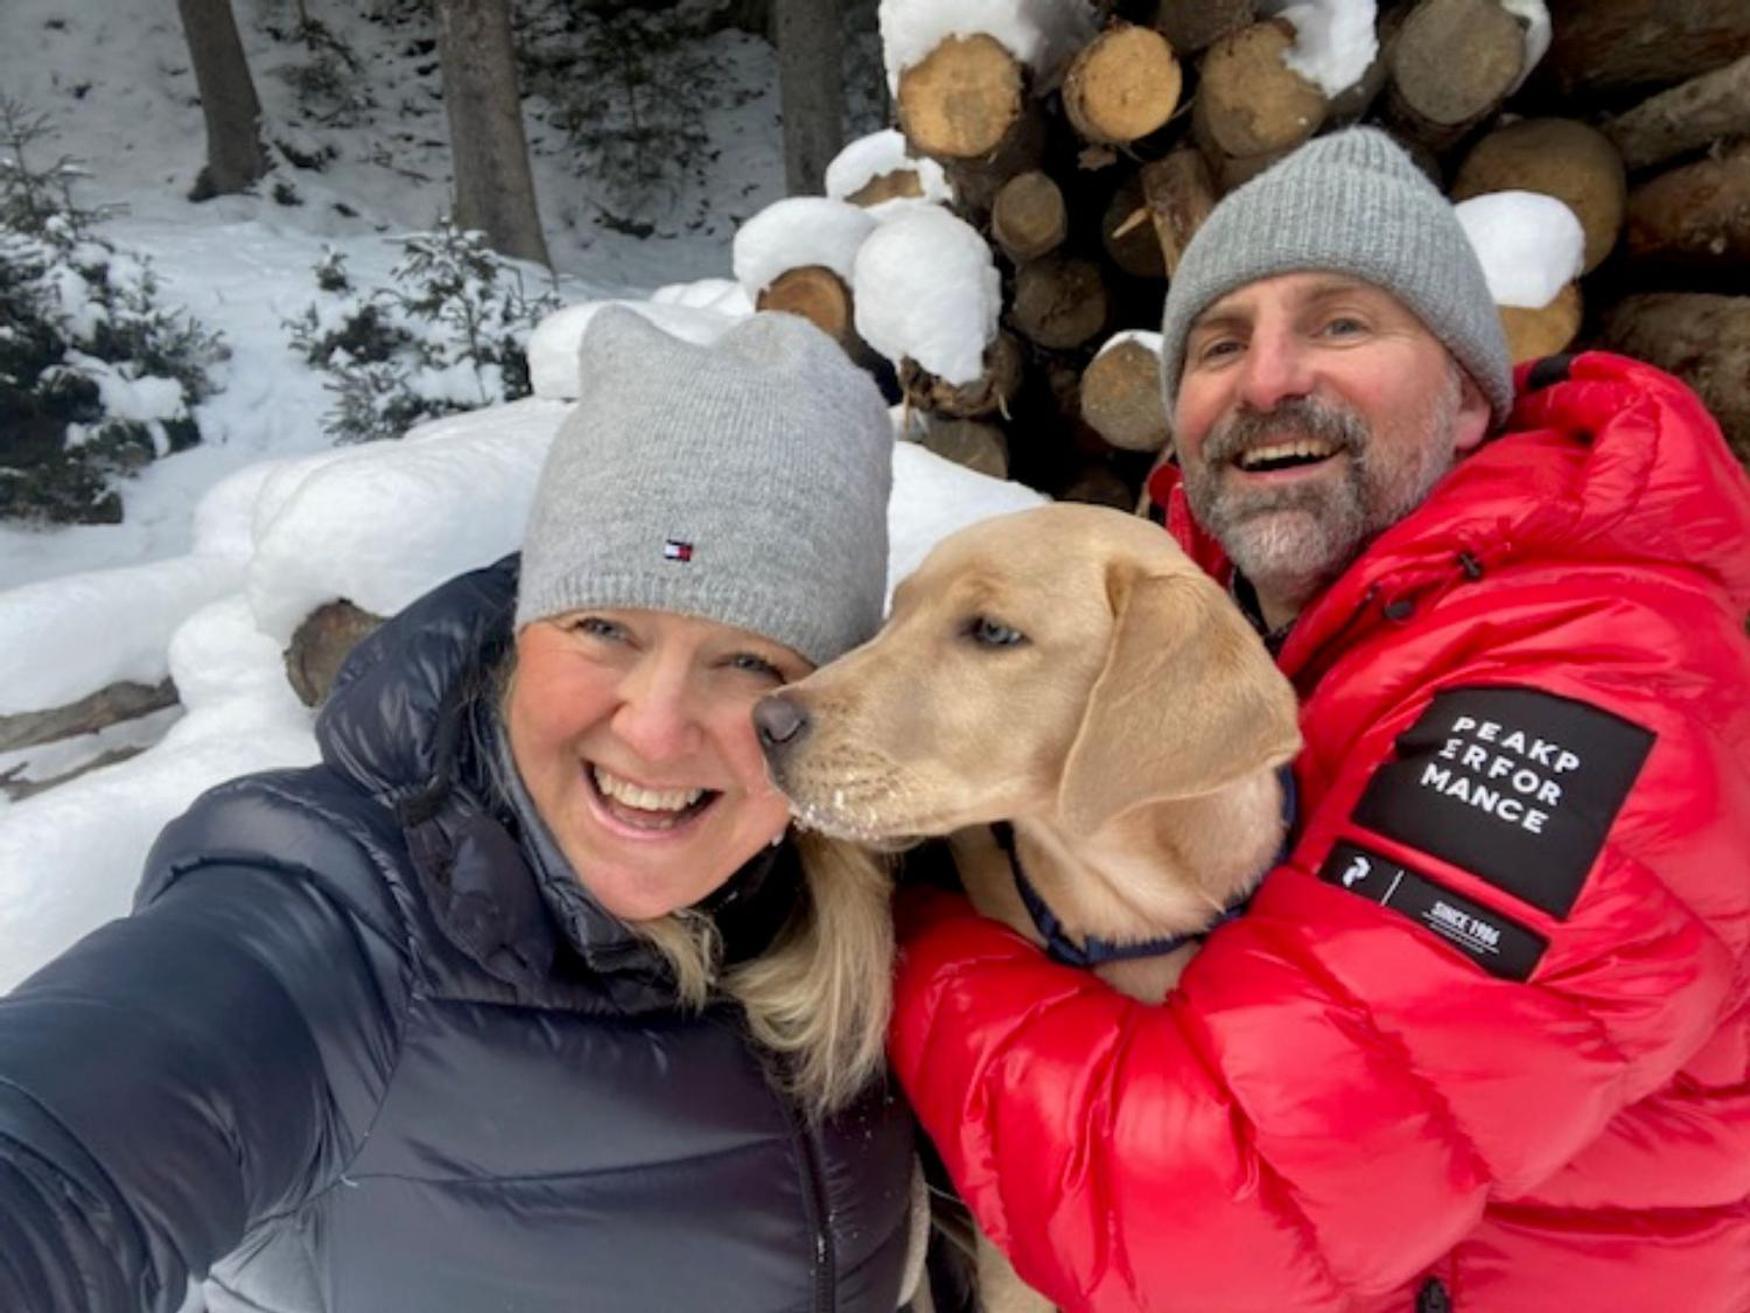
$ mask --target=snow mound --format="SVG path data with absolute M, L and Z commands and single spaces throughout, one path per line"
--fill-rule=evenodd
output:
M 1001 307 L 1000 277 L 988 244 L 972 227 L 940 207 L 920 207 L 894 217 L 869 236 L 857 254 L 852 283 L 857 331 L 864 341 L 894 362 L 909 357 L 930 372 L 956 385 L 972 382 L 982 374 L 984 351 L 995 336 Z
M 1159 356 L 1162 348 L 1163 335 L 1159 332 L 1132 329 L 1118 331 L 1105 341 L 1096 353 L 1096 357 L 1103 354 L 1126 342 L 1137 342 Z
M 1297 38 L 1283 56 L 1283 64 L 1320 88 L 1328 98 L 1337 96 L 1360 80 L 1378 53 L 1376 0 L 1279 0 L 1260 6 L 1260 16 L 1280 16 L 1294 27 Z
M 953 190 L 941 165 L 932 159 L 910 156 L 904 135 L 896 129 L 886 129 L 855 140 L 842 149 L 826 168 L 824 183 L 825 191 L 832 199 L 845 200 L 879 177 L 907 169 L 916 175 L 923 195 L 916 198 L 897 198 L 866 207 L 869 212 L 879 218 L 900 208 L 921 203 L 952 204 Z
M 845 201 L 821 197 L 793 197 L 778 201 L 748 219 L 737 231 L 733 242 L 732 265 L 734 275 L 749 298 L 754 299 L 787 271 L 812 266 L 826 267 L 849 284 L 856 253 L 878 222 L 869 211 Z
M 620 305 L 632 310 L 669 334 L 698 345 L 708 345 L 744 315 L 738 304 L 720 291 L 710 306 L 688 304 L 684 301 L 664 302 L 617 300 L 590 301 L 568 306 L 543 319 L 531 335 L 527 350 L 532 392 L 537 399 L 574 400 L 579 396 L 578 349 L 590 321 L 603 306 Z
M 1492 297 L 1498 305 L 1531 308 L 1546 306 L 1583 269 L 1585 236 L 1579 220 L 1567 205 L 1554 197 L 1529 191 L 1504 191 L 1477 196 L 1455 205 L 1455 213 L 1482 264 Z

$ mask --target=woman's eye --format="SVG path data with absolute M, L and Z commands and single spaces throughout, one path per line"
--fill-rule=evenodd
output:
M 605 641 L 616 641 L 627 637 L 624 628 L 615 622 L 596 616 L 584 616 L 574 621 L 571 626 L 574 632 Z
M 769 678 L 778 683 L 786 682 L 784 675 L 773 663 L 753 653 L 740 653 L 731 658 L 730 664 L 735 669 Z
M 984 616 L 974 617 L 967 628 L 968 636 L 977 644 L 988 647 L 1005 647 L 1014 646 L 1027 642 L 1026 636 L 1016 629 Z

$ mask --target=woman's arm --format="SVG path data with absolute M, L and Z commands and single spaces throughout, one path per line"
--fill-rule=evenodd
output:
M 100 928 L 0 1001 L 0 1308 L 46 1313 L 175 1313 L 188 1282 L 235 1246 L 252 1223 L 295 1205 L 345 1163 L 381 1084 L 393 1042 L 397 972 L 393 951 L 316 888 L 290 874 L 224 865 L 187 873 L 140 913 Z

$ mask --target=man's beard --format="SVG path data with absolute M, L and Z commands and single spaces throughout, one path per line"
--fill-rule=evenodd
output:
M 1185 491 L 1196 518 L 1220 543 L 1235 567 L 1262 592 L 1295 611 L 1336 578 L 1372 540 L 1420 504 L 1455 461 L 1454 436 L 1462 394 L 1460 377 L 1454 369 L 1422 413 L 1403 417 L 1380 442 L 1359 411 L 1310 396 L 1289 398 L 1267 413 L 1242 408 L 1209 430 L 1197 462 L 1185 465 Z M 1340 477 L 1245 489 L 1228 486 L 1234 459 L 1249 448 L 1297 439 L 1315 439 L 1335 448 L 1332 459 L 1344 459 Z

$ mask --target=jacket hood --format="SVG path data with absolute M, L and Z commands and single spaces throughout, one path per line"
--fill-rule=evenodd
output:
M 1603 559 L 1705 574 L 1741 615 L 1750 607 L 1750 483 L 1706 410 L 1686 386 L 1653 367 L 1600 351 L 1523 365 L 1515 372 L 1518 397 L 1505 432 L 1460 461 L 1417 510 L 1381 535 L 1297 621 L 1281 660 L 1291 672 L 1359 611 L 1407 605 L 1431 589 L 1520 560 Z M 1181 545 L 1218 579 L 1232 575 L 1218 544 L 1192 520 L 1177 465 L 1167 465 L 1151 476 L 1149 490 Z

